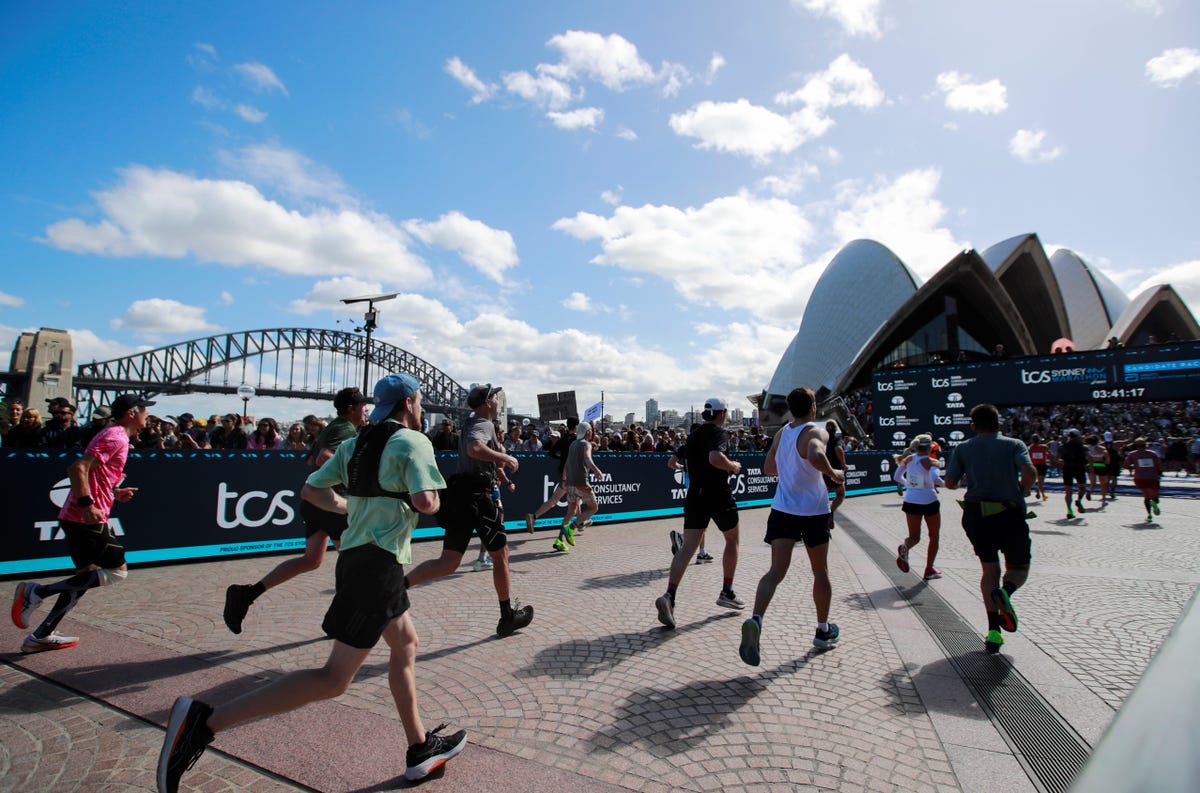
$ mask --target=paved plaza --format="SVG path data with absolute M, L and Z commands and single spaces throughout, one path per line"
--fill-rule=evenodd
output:
M 709 549 L 719 561 L 690 568 L 679 590 L 675 631 L 658 625 L 653 601 L 665 590 L 672 519 L 593 526 L 568 555 L 551 551 L 552 533 L 512 534 L 514 595 L 536 607 L 534 624 L 506 640 L 494 636 L 498 611 L 489 573 L 463 571 L 410 592 L 420 644 L 417 671 L 422 713 L 429 728 L 442 722 L 468 731 L 470 746 L 422 789 L 451 791 L 1023 791 L 1063 789 L 1055 779 L 1094 746 L 1200 584 L 1200 487 L 1194 479 L 1163 482 L 1186 492 L 1163 500 L 1163 516 L 1146 525 L 1140 497 L 1125 485 L 1118 501 L 1068 522 L 1060 492 L 1033 509 L 1034 562 L 1029 582 L 1014 599 L 1021 623 L 997 657 L 982 653 L 985 622 L 978 592 L 979 567 L 958 524 L 960 509 L 944 491 L 940 581 L 900 574 L 891 560 L 905 528 L 897 494 L 852 498 L 844 505 L 831 550 L 834 613 L 844 638 L 832 652 L 813 650 L 812 578 L 801 550 L 764 620 L 761 667 L 747 667 L 737 657 L 742 613 L 718 607 L 721 539 L 709 529 Z M 151 791 L 167 709 L 179 693 L 219 702 L 290 670 L 321 665 L 329 651 L 319 625 L 332 593 L 334 561 L 259 598 L 240 637 L 229 634 L 220 617 L 226 585 L 253 582 L 281 559 L 263 557 L 135 569 L 125 584 L 89 593 L 59 630 L 83 639 L 75 649 L 28 656 L 16 652 L 24 634 L 8 623 L 0 632 L 0 787 L 0 791 Z M 404 788 L 404 740 L 386 683 L 387 650 L 382 643 L 342 698 L 224 732 L 184 779 L 183 789 L 202 791 L 383 791 Z M 742 555 L 734 588 L 748 604 L 769 560 L 765 508 L 742 512 Z M 1054 727 L 1065 750 L 1040 757 L 1023 736 L 1026 709 L 1042 714 L 1032 727 L 1036 737 Z M 438 554 L 440 542 L 423 542 L 413 548 L 418 562 Z M 913 569 L 923 569 L 925 543 L 913 550 Z

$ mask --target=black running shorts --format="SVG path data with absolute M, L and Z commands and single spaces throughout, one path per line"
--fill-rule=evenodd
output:
M 707 493 L 693 489 L 688 490 L 684 507 L 684 529 L 706 529 L 710 521 L 714 522 L 719 530 L 723 533 L 737 527 L 739 520 L 736 502 L 728 490 Z
M 1086 465 L 1064 465 L 1062 473 L 1064 487 L 1070 487 L 1073 483 L 1077 483 L 1081 488 L 1086 487 L 1087 483 Z
M 905 501 L 902 506 L 902 512 L 909 514 L 921 516 L 930 516 L 940 514 L 940 501 L 934 501 L 928 504 L 924 504 L 912 503 Z
M 377 644 L 388 624 L 408 610 L 409 601 L 404 581 L 404 570 L 393 553 L 375 545 L 365 545 L 341 552 L 338 557 L 335 576 L 335 595 L 321 625 L 327 635 L 356 649 L 371 649 Z
M 1023 506 L 1013 506 L 995 515 L 983 516 L 979 502 L 963 502 L 962 525 L 980 561 L 984 563 L 998 563 L 1001 552 L 1008 566 L 1027 566 L 1031 560 L 1031 541 Z
M 496 552 L 508 544 L 499 507 L 493 499 L 490 490 L 482 491 L 474 490 L 469 487 L 457 484 L 458 480 L 452 478 L 443 494 L 437 520 L 444 530 L 443 549 L 465 554 L 473 532 L 477 532 L 483 546 L 490 552 Z
M 1048 468 L 1047 464 L 1035 464 L 1035 470 L 1038 476 L 1043 478 L 1046 476 Z
M 326 511 L 305 500 L 301 500 L 300 507 L 300 514 L 305 526 L 305 539 L 309 538 L 320 532 L 325 532 L 332 541 L 339 542 L 348 524 L 348 515 Z
M 829 542 L 831 535 L 829 523 L 831 515 L 829 513 L 811 516 L 800 516 L 772 509 L 768 515 L 767 530 L 764 540 L 768 544 L 778 539 L 804 543 L 806 547 L 817 547 Z
M 118 541 L 108 524 L 86 524 L 60 520 L 60 524 L 66 537 L 70 557 L 76 570 L 84 569 L 93 565 L 107 569 L 116 569 L 125 565 L 125 549 Z

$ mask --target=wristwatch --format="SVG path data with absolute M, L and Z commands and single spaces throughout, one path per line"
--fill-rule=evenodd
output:
M 86 508 L 92 506 L 94 502 L 92 496 L 86 496 L 80 497 L 76 499 L 76 505 L 81 508 Z

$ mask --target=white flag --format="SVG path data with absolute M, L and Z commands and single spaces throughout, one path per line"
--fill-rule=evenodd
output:
M 593 422 L 601 418 L 602 402 L 598 402 L 585 410 L 583 420 L 587 422 Z

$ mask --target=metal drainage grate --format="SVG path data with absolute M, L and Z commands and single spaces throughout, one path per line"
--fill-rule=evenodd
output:
M 981 635 L 930 587 L 922 583 L 914 586 L 911 575 L 901 573 L 895 566 L 893 550 L 887 548 L 844 514 L 839 516 L 838 523 L 884 573 L 917 612 L 986 713 L 1038 788 L 1049 793 L 1064 793 L 1089 757 L 1090 746 L 1004 657 L 984 652 Z

